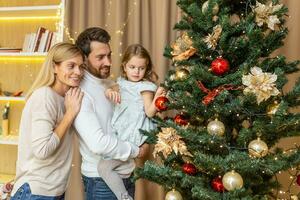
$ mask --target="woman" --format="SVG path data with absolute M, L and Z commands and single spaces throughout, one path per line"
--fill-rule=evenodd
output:
M 17 167 L 16 178 L 11 200 L 15 200 L 19 199 L 24 200 L 30 199 L 31 200 L 37 199 L 41 200 L 64 199 L 64 192 L 65 192 L 71 167 L 72 155 L 72 135 L 73 129 L 71 125 L 73 121 L 80 109 L 83 94 L 78 87 L 83 73 L 83 62 L 84 58 L 82 53 L 75 45 L 67 43 L 59 43 L 52 47 L 48 54 L 36 80 L 26 96 L 27 100 L 22 114 L 20 126 Z

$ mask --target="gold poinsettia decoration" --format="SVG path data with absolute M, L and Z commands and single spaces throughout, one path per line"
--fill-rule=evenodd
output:
M 256 16 L 255 20 L 258 26 L 262 26 L 263 24 L 267 24 L 269 29 L 274 30 L 275 23 L 276 24 L 280 24 L 280 20 L 278 19 L 277 15 L 273 15 L 273 13 L 281 9 L 283 5 L 281 4 L 275 5 L 273 6 L 271 1 L 269 4 L 269 5 L 262 4 L 258 2 L 256 2 L 256 5 L 254 9 Z
M 208 48 L 215 49 L 220 38 L 222 32 L 222 28 L 221 25 L 216 25 L 213 29 L 213 30 L 212 34 L 208 34 L 208 36 L 207 36 L 202 40 L 207 44 Z
M 187 150 L 187 147 L 184 141 L 180 140 L 182 139 L 182 137 L 178 135 L 176 130 L 174 128 L 170 127 L 168 128 L 163 128 L 161 129 L 162 131 L 158 133 L 158 140 L 156 144 L 155 145 L 153 155 L 154 157 L 161 152 L 166 159 L 174 150 L 174 153 L 177 155 L 179 152 L 182 155 L 190 156 L 193 157 L 191 153 Z
M 193 42 L 186 32 L 184 32 L 181 36 L 177 38 L 175 42 L 171 45 L 171 47 L 173 50 L 171 53 L 172 56 L 174 61 L 179 61 L 186 60 L 190 57 L 196 53 L 196 49 L 192 46 L 193 44 Z
M 242 83 L 246 86 L 248 86 L 243 90 L 244 94 L 252 93 L 256 95 L 257 101 L 258 105 L 259 104 L 263 101 L 268 99 L 271 96 L 276 96 L 280 93 L 278 89 L 276 87 L 275 81 L 277 80 L 277 76 L 276 74 L 266 73 L 262 72 L 262 69 L 258 67 L 254 67 L 250 69 L 251 73 L 252 74 L 244 75 L 242 78 Z

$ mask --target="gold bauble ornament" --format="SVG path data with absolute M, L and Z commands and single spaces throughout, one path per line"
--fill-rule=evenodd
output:
M 248 146 L 249 155 L 253 157 L 260 158 L 266 156 L 268 153 L 268 147 L 266 143 L 259 138 L 257 138 L 257 139 L 250 142 Z
M 179 69 L 178 69 L 175 74 L 175 80 L 183 80 L 187 79 L 189 75 L 189 71 L 187 69 L 183 68 Z
M 165 197 L 165 200 L 183 200 L 183 198 L 181 194 L 177 191 L 174 189 L 173 189 L 167 193 Z
M 236 172 L 233 169 L 232 171 L 228 172 L 223 176 L 222 181 L 223 184 L 226 190 L 231 191 L 237 189 L 239 189 L 243 187 L 243 180 L 240 174 Z
M 208 9 L 208 5 L 209 1 L 207 1 L 203 3 L 202 8 L 202 13 L 206 13 L 207 9 Z M 215 4 L 212 10 L 213 15 L 215 15 L 219 12 L 219 8 L 218 4 Z
M 217 119 L 214 120 L 208 123 L 207 128 L 208 133 L 212 135 L 223 136 L 225 132 L 225 127 L 223 123 Z
M 267 111 L 267 115 L 271 117 L 273 115 L 277 113 L 275 112 L 277 112 L 280 105 L 277 101 L 274 101 L 274 103 L 269 105 L 268 104 Z

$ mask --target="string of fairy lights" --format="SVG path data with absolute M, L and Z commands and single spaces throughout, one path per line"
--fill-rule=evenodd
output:
M 107 12 L 107 18 L 111 17 L 111 13 L 112 1 L 109 1 Z M 108 28 L 108 24 L 106 22 L 105 24 L 105 28 Z
M 124 34 L 126 27 L 127 26 L 129 22 L 131 17 L 135 11 L 138 4 L 137 5 L 137 0 L 133 0 L 135 1 L 128 1 L 133 3 L 131 5 L 129 10 L 127 13 L 125 20 L 120 27 L 116 30 L 112 30 L 112 41 L 120 41 L 118 46 L 122 46 L 123 45 L 122 38 Z M 70 30 L 68 26 L 66 24 L 64 27 L 65 34 L 68 40 L 74 43 L 75 41 L 74 36 L 75 36 L 79 33 L 75 32 L 72 34 L 71 35 Z M 111 0 L 108 2 L 108 6 L 106 14 L 107 19 L 110 19 L 111 17 L 114 13 L 112 13 L 113 4 L 113 0 Z M 109 30 L 111 29 L 106 20 L 106 22 L 104 25 L 105 28 Z M 119 53 L 120 58 L 122 54 L 123 53 Z

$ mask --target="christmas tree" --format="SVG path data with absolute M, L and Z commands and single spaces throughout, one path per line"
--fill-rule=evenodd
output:
M 162 111 L 167 109 L 176 111 L 176 117 L 162 120 L 157 119 L 158 129 L 143 133 L 149 136 L 148 142 L 154 144 L 154 150 L 153 155 L 162 162 L 147 161 L 144 166 L 135 171 L 136 178 L 144 178 L 162 185 L 168 191 L 165 200 L 194 199 L 208 200 L 229 199 L 276 199 L 280 183 L 274 178 L 277 172 L 300 166 L 300 152 L 297 146 L 287 151 L 275 147 L 280 138 L 300 135 L 300 114 L 290 112 L 291 108 L 300 105 L 300 81 L 288 92 L 283 92 L 283 87 L 287 82 L 286 74 L 290 74 L 298 71 L 298 61 L 288 63 L 283 55 L 274 56 L 273 52 L 283 45 L 283 41 L 289 30 L 284 26 L 288 9 L 277 0 L 270 1 L 258 0 L 178 0 L 177 4 L 184 13 L 180 22 L 175 25 L 175 29 L 180 31 L 180 36 L 170 45 L 165 50 L 165 56 L 172 59 L 173 69 L 168 72 L 164 86 L 168 91 L 167 96 L 158 98 L 155 103 L 158 109 Z M 300 174 L 293 179 L 300 184 Z

